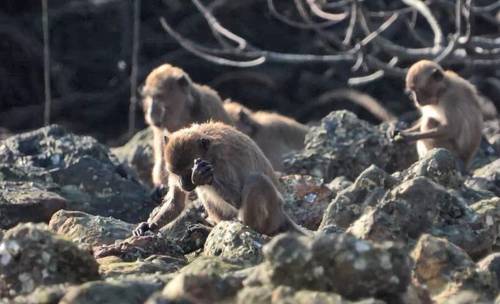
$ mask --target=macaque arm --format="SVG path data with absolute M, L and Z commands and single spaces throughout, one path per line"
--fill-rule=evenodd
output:
M 148 222 L 150 225 L 153 224 L 158 228 L 162 227 L 172 221 L 179 216 L 180 213 L 184 210 L 186 203 L 187 196 L 185 192 L 181 190 L 178 186 L 171 185 L 162 205 L 159 210 L 155 213 L 150 215 Z
M 421 126 L 421 122 L 419 119 L 414 125 L 406 129 L 401 131 L 402 132 L 404 133 L 415 132 L 419 130 Z
M 404 138 L 405 139 L 409 141 L 414 141 L 424 139 L 432 139 L 443 138 L 447 137 L 450 133 L 450 131 L 448 127 L 444 125 L 442 125 L 431 129 L 419 132 L 410 132 L 404 131 L 401 133 Z

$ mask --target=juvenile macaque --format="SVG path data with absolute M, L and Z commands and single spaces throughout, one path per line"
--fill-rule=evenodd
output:
M 153 182 L 155 186 L 161 186 L 165 182 L 162 150 L 163 146 L 164 131 L 173 132 L 189 125 L 194 122 L 200 123 L 209 121 L 210 120 L 231 123 L 231 120 L 225 111 L 221 100 L 217 93 L 208 87 L 194 83 L 186 73 L 181 69 L 168 64 L 164 64 L 154 69 L 147 77 L 142 91 L 143 99 L 143 106 L 146 122 L 152 127 L 154 134 L 154 155 L 155 159 L 152 175 Z
M 281 171 L 283 167 L 283 155 L 292 151 L 304 148 L 304 141 L 308 128 L 304 125 L 288 117 L 276 113 L 261 111 L 254 112 L 239 103 L 230 101 L 225 101 L 223 106 L 233 121 L 233 125 L 239 130 L 252 138 L 262 150 L 271 163 L 275 170 Z
M 406 77 L 406 87 L 415 105 L 421 113 L 421 117 L 417 124 L 406 130 L 395 133 L 395 140 L 409 142 L 416 141 L 419 157 L 423 157 L 428 151 L 434 148 L 446 148 L 456 155 L 463 163 L 465 170 L 476 153 L 480 143 L 483 120 L 475 87 L 466 80 L 451 71 L 444 71 L 441 66 L 431 61 L 423 60 L 411 66 Z
M 176 218 L 185 207 L 187 193 L 194 190 L 207 211 L 209 222 L 215 224 L 223 220 L 233 220 L 237 219 L 260 233 L 271 235 L 284 231 L 291 230 L 306 233 L 289 218 L 282 209 L 283 199 L 278 189 L 279 184 L 269 161 L 254 141 L 246 135 L 232 127 L 218 122 L 211 122 L 202 124 L 196 124 L 173 133 L 169 136 L 164 151 L 164 158 L 169 180 L 169 190 L 164 203 L 159 212 L 150 217 L 148 223 L 141 223 L 134 231 L 134 235 L 142 235 L 149 230 L 156 230 Z

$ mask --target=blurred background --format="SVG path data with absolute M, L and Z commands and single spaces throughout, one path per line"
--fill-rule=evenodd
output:
M 441 0 L 424 1 L 406 0 L 333 1 L 321 0 L 256 0 L 234 1 L 226 0 L 196 1 L 174 0 L 48 0 L 48 15 L 50 40 L 51 123 L 58 123 L 79 134 L 88 134 L 113 147 L 127 141 L 128 115 L 131 92 L 130 82 L 134 22 L 140 22 L 137 83 L 141 84 L 152 68 L 167 62 L 183 68 L 195 82 L 211 85 L 224 98 L 232 98 L 254 109 L 268 109 L 292 116 L 303 122 L 316 120 L 336 109 L 348 109 L 373 123 L 379 120 L 347 97 L 343 90 L 347 88 L 363 92 L 373 97 L 393 113 L 400 115 L 412 110 L 412 105 L 404 93 L 404 73 L 406 68 L 419 59 L 437 59 L 447 68 L 453 69 L 476 84 L 490 107 L 488 111 L 494 116 L 500 103 L 500 0 L 455 1 Z M 0 5 L 0 126 L 4 133 L 15 133 L 43 126 L 44 92 L 44 78 L 42 4 L 40 0 L 2 0 Z M 135 114 L 137 131 L 145 127 L 139 101 Z M 339 55 L 335 57 L 303 56 L 304 54 L 323 55 Z M 140 20 L 134 20 L 134 13 L 138 13 Z

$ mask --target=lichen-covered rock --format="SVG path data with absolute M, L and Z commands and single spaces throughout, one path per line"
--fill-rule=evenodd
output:
M 405 250 L 391 242 L 386 242 L 378 244 L 358 239 L 346 234 L 332 235 L 318 235 L 314 237 L 307 237 L 288 234 L 283 234 L 277 236 L 264 247 L 265 262 L 259 266 L 255 273 L 245 281 L 245 285 L 271 285 L 275 286 L 284 285 L 299 289 L 334 292 L 352 300 L 375 296 L 385 296 L 396 295 L 406 292 L 410 279 L 409 260 Z
M 286 173 L 306 174 L 321 177 L 327 182 L 338 176 L 342 175 L 353 180 L 368 167 L 373 164 L 387 171 L 392 172 L 406 168 L 417 159 L 415 147 L 411 145 L 392 144 L 386 134 L 385 130 L 386 126 L 377 127 L 359 119 L 352 113 L 347 111 L 334 111 L 324 118 L 319 126 L 312 128 L 306 136 L 304 150 L 293 154 L 285 159 L 284 164 Z
M 176 244 L 170 240 L 163 237 L 159 234 L 154 235 L 138 236 L 132 236 L 122 241 L 113 244 L 94 247 L 94 256 L 97 258 L 101 258 L 109 256 L 116 256 L 125 261 L 134 261 L 139 258 L 145 259 L 153 255 L 166 255 L 175 258 L 184 259 L 181 248 Z
M 59 210 L 64 208 L 68 205 L 66 199 L 51 191 L 45 186 L 41 184 L 32 182 L 0 181 L 0 228 L 8 229 L 22 222 L 48 222 L 53 214 Z
M 4 237 L 0 243 L 0 297 L 12 297 L 16 295 L 31 293 L 36 287 L 61 283 L 80 283 L 99 278 L 97 263 L 90 253 L 82 251 L 73 243 L 63 239 L 50 231 L 45 224 L 20 224 L 6 232 Z
M 180 270 L 179 273 L 192 274 L 213 274 L 222 276 L 225 274 L 232 273 L 240 270 L 244 268 L 244 265 L 239 264 L 235 264 L 225 261 L 218 257 L 206 256 L 201 256 L 196 258 L 187 265 Z
M 335 198 L 329 205 L 324 214 L 320 229 L 333 225 L 337 227 L 346 228 L 361 216 L 368 207 L 376 205 L 378 201 L 382 198 L 386 191 L 396 184 L 397 180 L 376 166 L 372 165 L 361 173 L 354 183 L 346 189 L 339 192 Z
M 148 128 L 136 133 L 126 144 L 120 147 L 111 149 L 112 151 L 122 163 L 124 163 L 131 167 L 137 174 L 140 180 L 149 186 L 153 186 L 152 179 L 152 170 L 154 163 L 153 146 L 153 131 L 149 128 Z
M 472 210 L 473 210 L 480 216 L 482 220 L 490 230 L 491 235 L 496 236 L 494 244 L 498 249 L 500 245 L 500 197 L 484 200 L 475 203 L 470 206 Z
M 463 291 L 474 291 L 479 293 L 483 300 L 493 300 L 498 291 L 495 278 L 490 272 L 482 271 L 476 267 L 475 263 L 470 258 L 465 251 L 444 239 L 434 237 L 427 234 L 422 235 L 411 254 L 414 261 L 414 273 L 418 281 L 426 285 L 433 298 L 436 302 L 440 303 Z
M 217 256 L 228 262 L 249 265 L 254 265 L 260 263 L 262 260 L 262 248 L 267 240 L 265 237 L 239 222 L 229 221 L 222 221 L 215 226 L 210 233 L 205 243 L 203 254 L 209 256 Z
M 120 165 L 107 148 L 89 136 L 77 136 L 68 132 L 56 125 L 51 125 L 34 131 L 12 136 L 0 143 L 0 180 L 9 181 L 26 181 L 44 184 L 53 192 L 57 193 L 68 201 L 66 209 L 82 211 L 95 215 L 110 216 L 129 222 L 138 222 L 146 219 L 154 204 L 148 195 L 148 189 L 132 178 L 128 173 L 127 167 Z
M 336 176 L 331 182 L 327 184 L 327 186 L 331 191 L 335 193 L 339 193 L 341 191 L 346 189 L 354 183 L 346 177 L 344 176 Z
M 95 282 L 89 282 L 82 285 L 69 289 L 65 296 L 61 299 L 60 304 L 83 304 L 106 303 L 137 304 L 143 303 L 150 295 L 161 288 L 161 285 L 156 285 L 139 282 L 113 283 L 108 282 L 97 281 Z
M 410 244 L 420 237 L 421 233 L 429 233 L 435 236 L 444 237 L 462 248 L 474 257 L 479 257 L 490 251 L 496 237 L 488 227 L 461 198 L 439 185 L 424 177 L 419 177 L 402 183 L 387 193 L 381 201 L 372 209 L 366 212 L 346 230 L 359 238 L 377 241 L 389 240 L 398 241 Z
M 272 300 L 273 287 L 265 285 L 263 286 L 249 286 L 244 288 L 238 292 L 237 299 L 237 304 L 251 304 L 256 303 L 265 304 L 269 304 L 273 303 Z
M 320 224 L 324 211 L 335 194 L 324 184 L 322 179 L 317 177 L 296 175 L 282 176 L 280 180 L 284 186 L 283 196 L 285 201 L 284 208 L 285 210 L 296 223 L 311 230 L 316 230 Z
M 497 285 L 497 289 L 500 290 L 500 252 L 496 252 L 496 253 L 491 254 L 481 260 L 477 263 L 479 270 L 492 273 L 495 276 Z
M 458 166 L 458 160 L 454 157 L 452 153 L 445 149 L 434 149 L 429 151 L 425 157 L 416 162 L 406 170 L 401 173 L 403 182 L 421 176 L 426 177 L 431 180 L 448 188 L 453 188 L 458 189 L 463 183 L 463 178 L 460 173 L 460 170 Z
M 9 300 L 13 304 L 23 304 L 27 303 L 32 304 L 55 304 L 59 303 L 60 299 L 64 296 L 70 284 L 54 284 L 56 285 L 41 286 L 36 288 L 32 293 L 25 295 L 21 295 Z M 0 303 L 4 303 L 1 300 L 0 298 Z
M 71 211 L 61 210 L 53 215 L 49 223 L 50 230 L 67 237 L 77 244 L 86 244 L 92 247 L 105 244 L 111 244 L 118 240 L 124 239 L 130 236 L 131 232 L 134 228 L 134 225 L 109 217 L 94 216 L 80 211 Z
M 120 279 L 124 277 L 142 276 L 146 274 L 169 274 L 177 271 L 186 265 L 186 261 L 184 258 L 161 255 L 153 255 L 143 260 L 141 259 L 134 261 L 124 261 L 118 257 L 110 256 L 98 259 L 100 275 L 105 278 L 116 278 Z

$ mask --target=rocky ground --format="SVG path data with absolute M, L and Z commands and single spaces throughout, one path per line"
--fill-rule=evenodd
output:
M 284 234 L 271 238 L 257 233 L 237 222 L 221 222 L 209 232 L 204 227 L 203 211 L 197 202 L 156 235 L 132 237 L 131 232 L 136 223 L 144 220 L 157 204 L 150 197 L 151 146 L 149 129 L 139 133 L 127 144 L 112 151 L 92 138 L 74 135 L 55 125 L 7 138 L 0 145 L 0 303 L 351 303 L 494 303 L 500 288 L 500 161 L 488 146 L 482 146 L 469 175 L 461 174 L 453 156 L 446 150 L 436 150 L 417 162 L 414 147 L 389 142 L 386 136 L 387 125 L 374 126 L 345 111 L 336 111 L 327 116 L 308 133 L 304 150 L 287 156 L 285 173 L 281 176 L 287 212 L 300 224 L 317 232 L 311 237 Z M 499 129 L 498 122 L 488 124 L 487 137 L 497 147 Z

